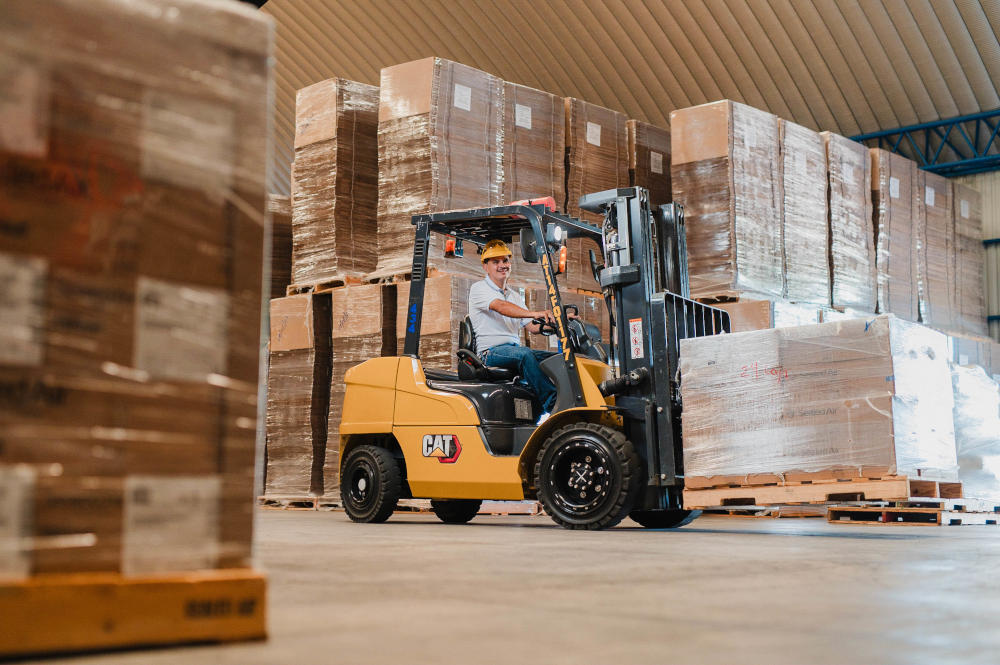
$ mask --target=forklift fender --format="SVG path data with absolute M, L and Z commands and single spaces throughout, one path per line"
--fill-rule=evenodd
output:
M 345 435 L 341 437 L 338 465 L 338 482 L 340 481 L 344 463 L 354 449 L 362 445 L 373 445 L 390 451 L 399 464 L 402 477 L 402 498 L 413 498 L 409 488 L 405 457 L 399 444 L 392 433 L 377 434 L 371 433 L 365 434 L 357 434 Z
M 557 412 L 550 417 L 536 429 L 527 442 L 519 458 L 519 471 L 522 481 L 526 498 L 534 497 L 536 490 L 532 476 L 537 456 L 542 444 L 553 431 L 567 424 L 575 422 L 587 422 L 608 424 L 617 428 L 621 426 L 621 420 L 614 412 L 606 408 L 578 407 Z

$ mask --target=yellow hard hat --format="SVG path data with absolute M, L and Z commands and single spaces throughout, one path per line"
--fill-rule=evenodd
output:
M 482 251 L 481 260 L 484 263 L 491 258 L 506 256 L 512 256 L 512 252 L 507 244 L 501 240 L 497 239 L 494 239 L 487 242 Z

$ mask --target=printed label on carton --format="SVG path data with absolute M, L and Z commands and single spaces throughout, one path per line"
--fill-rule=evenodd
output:
M 228 329 L 229 297 L 224 291 L 169 282 L 140 276 L 137 281 L 136 296 L 136 332 L 134 363 L 136 368 L 149 373 L 151 378 L 204 381 L 209 374 L 225 374 L 228 349 Z
M 969 201 L 965 200 L 961 200 L 960 205 L 960 214 L 962 218 L 968 219 L 970 216 L 970 206 Z
M 629 319 L 630 353 L 632 359 L 644 358 L 642 328 L 642 318 Z
M 531 108 L 528 106 L 519 104 L 515 104 L 515 125 L 529 130 L 532 128 L 531 115 Z
M 219 518 L 221 491 L 221 479 L 217 476 L 137 476 L 126 476 L 125 484 L 122 555 L 122 571 L 126 576 L 176 571 L 210 569 L 216 566 L 219 554 Z
M 601 127 L 599 124 L 591 122 L 587 122 L 587 127 L 586 138 L 587 142 L 598 147 L 601 145 Z
M 0 53 L 0 150 L 32 157 L 45 157 L 47 153 L 49 122 L 49 77 L 38 67 L 16 56 Z
M 889 184 L 889 189 L 890 197 L 895 198 L 900 198 L 900 180 L 894 177 L 890 177 Z
M 650 168 L 653 173 L 658 174 L 663 174 L 663 154 L 655 151 L 650 151 Z
M 471 111 L 471 88 L 460 84 L 455 84 L 454 88 L 453 105 L 458 108 L 467 111 Z
M 935 206 L 935 190 L 931 187 L 925 187 L 925 204 L 928 206 Z
M 0 365 L 37 366 L 42 364 L 44 357 L 45 335 L 45 295 L 48 264 L 44 258 L 14 255 L 0 252 L 0 322 Z
M 35 479 L 33 471 L 28 466 L 0 466 L 0 580 L 8 580 L 26 578 L 31 572 L 30 539 L 33 531 L 31 521 Z

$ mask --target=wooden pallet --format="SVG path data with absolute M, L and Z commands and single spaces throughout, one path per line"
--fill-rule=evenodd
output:
M 961 498 L 961 483 L 907 478 L 903 476 L 886 476 L 878 479 L 862 478 L 849 478 L 832 480 L 779 483 L 775 484 L 701 488 L 684 488 L 683 493 L 684 509 L 690 509 L 739 506 L 766 506 L 815 503 L 839 503 L 849 501 L 878 500 L 907 500 L 912 497 Z
M 340 276 L 314 283 L 291 284 L 286 287 L 286 296 L 297 295 L 311 293 L 325 293 L 341 287 L 352 285 L 359 285 L 365 283 L 361 278 L 352 276 Z
M 396 284 L 411 281 L 411 271 L 407 270 L 402 272 L 395 272 L 369 273 L 363 278 L 363 282 L 367 284 Z M 440 272 L 437 268 L 428 268 L 426 278 L 436 277 Z
M 340 498 L 308 496 L 259 496 L 257 504 L 264 508 L 282 510 L 332 510 L 340 508 Z
M 129 578 L 113 573 L 86 573 L 37 576 L 24 581 L 0 583 L 0 614 L 3 624 L 0 634 L 0 657 L 101 650 L 120 648 L 261 639 L 266 637 L 266 577 L 248 568 Z
M 309 510 L 313 511 L 324 510 L 343 510 L 340 498 L 321 497 L 285 496 L 259 496 L 258 505 L 265 509 L 284 510 Z M 540 503 L 533 501 L 488 501 L 483 502 L 479 512 L 480 515 L 536 515 L 541 513 Z M 431 512 L 430 499 L 400 499 L 397 505 L 396 512 Z
M 763 507 L 754 506 L 746 507 L 735 507 L 719 509 L 707 509 L 702 512 L 707 515 L 760 518 L 816 518 L 825 517 L 827 513 L 825 505 L 811 505 Z
M 902 507 L 888 506 L 884 507 L 866 506 L 832 506 L 828 509 L 827 522 L 838 524 L 870 524 L 893 525 L 928 525 L 932 526 L 953 525 L 997 525 L 1000 521 L 1000 514 L 992 512 L 953 511 L 939 508 L 917 507 Z

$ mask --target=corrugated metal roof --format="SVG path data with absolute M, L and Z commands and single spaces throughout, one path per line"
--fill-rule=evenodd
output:
M 575 96 L 625 112 L 628 116 L 665 126 L 671 110 L 725 98 L 742 101 L 815 129 L 835 131 L 848 136 L 1000 107 L 1000 0 L 666 0 L 270 0 L 263 9 L 277 19 L 275 159 L 271 190 L 287 194 L 292 150 L 295 90 L 335 75 L 377 85 L 381 67 L 430 56 L 439 56 L 477 67 L 509 80 L 566 96 Z

